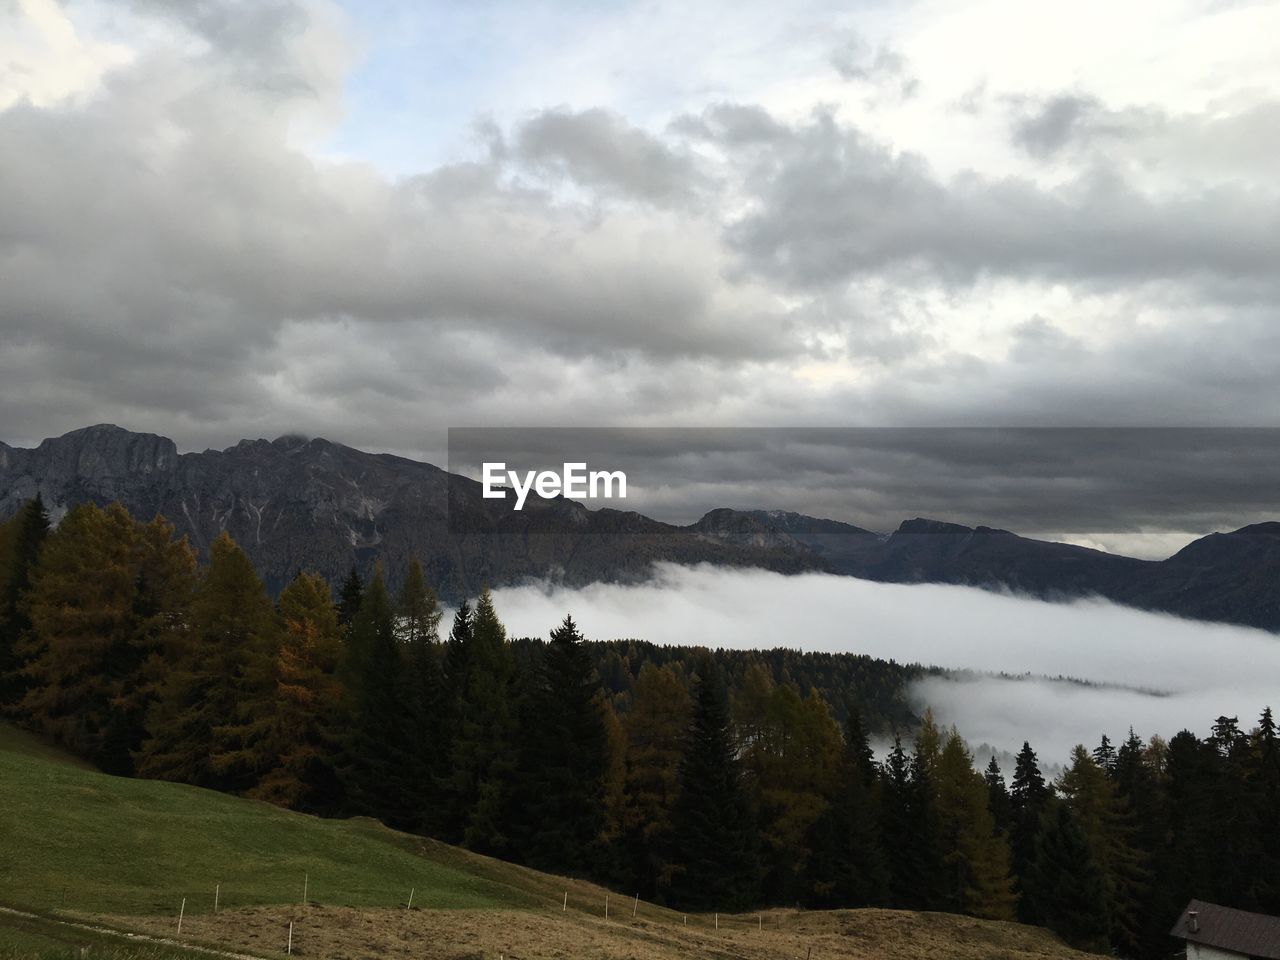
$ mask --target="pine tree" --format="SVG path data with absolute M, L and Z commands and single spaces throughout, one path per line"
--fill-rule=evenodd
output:
M 680 791 L 674 812 L 674 851 L 678 864 L 671 887 L 672 902 L 691 909 L 740 909 L 752 905 L 759 895 L 761 867 L 758 854 L 753 813 L 743 781 L 743 774 L 736 756 L 723 681 L 709 656 L 703 660 L 695 683 L 693 719 L 680 772 Z
M 526 862 L 543 870 L 584 875 L 598 852 L 599 837 L 604 827 L 604 781 L 609 761 L 604 698 L 591 657 L 571 617 L 566 617 L 542 650 L 527 699 L 519 789 L 525 800 L 516 806 L 515 838 Z
M 1042 918 L 1042 922 L 1074 947 L 1093 952 L 1106 952 L 1108 948 L 1109 919 L 1107 895 L 1103 873 L 1095 858 L 1085 835 L 1075 821 L 1067 804 L 1056 801 L 1045 814 L 1044 823 L 1037 835 L 1035 852 L 1026 883 L 1028 896 L 1035 901 L 1037 915 Z
M 810 868 L 810 897 L 815 904 L 823 906 L 852 907 L 873 905 L 884 901 L 888 884 L 886 861 L 879 834 L 879 806 L 873 757 L 857 708 L 850 708 L 845 728 L 844 749 L 828 801 L 829 806 L 815 823 L 810 841 L 813 852 Z
M 408 755 L 407 786 L 413 811 L 409 820 L 413 827 L 438 829 L 443 827 L 438 784 L 446 772 L 450 749 L 448 706 L 444 689 L 443 654 L 438 632 L 441 613 L 434 592 L 426 585 L 418 560 L 410 558 L 398 601 L 397 631 L 405 659 L 402 696 L 405 712 L 406 747 Z
M 1018 918 L 1025 923 L 1039 923 L 1034 898 L 1025 895 L 1025 888 L 1035 857 L 1036 842 L 1052 793 L 1039 769 L 1037 755 L 1026 740 L 1016 759 L 1014 776 L 1010 788 L 1010 844 L 1011 866 L 1015 881 L 1015 889 L 1023 893 L 1018 902 Z
M 1092 751 L 1092 758 L 1095 764 L 1108 776 L 1112 773 L 1116 760 L 1116 752 L 1107 735 L 1103 733 L 1099 746 Z
M 167 674 L 147 715 L 147 735 L 136 762 L 141 776 L 174 780 L 240 793 L 253 787 L 272 761 L 266 743 L 275 691 L 273 668 L 279 644 L 279 627 L 271 603 L 247 556 L 224 530 L 210 546 L 208 564 L 202 571 L 191 608 L 189 630 L 169 649 Z
M 882 767 L 881 837 L 883 846 L 888 855 L 888 904 L 900 908 L 932 910 L 942 907 L 942 870 L 938 816 L 933 785 L 925 764 L 907 756 L 898 738 Z
M 449 658 L 452 683 L 454 670 L 461 674 L 456 733 L 453 744 L 449 790 L 450 821 L 463 843 L 472 849 L 498 856 L 508 851 L 511 839 L 508 833 L 511 795 L 517 766 L 517 728 L 518 708 L 513 657 L 505 629 L 496 613 L 489 590 L 483 590 L 464 632 L 451 639 Z
M 988 805 L 997 835 L 1007 835 L 1011 820 L 1011 800 L 997 758 L 993 752 L 985 772 L 984 779 L 987 787 Z
M 342 654 L 340 628 L 328 583 L 318 575 L 301 573 L 282 591 L 278 603 L 284 630 L 275 663 L 275 695 L 265 747 L 271 759 L 268 769 L 249 795 L 277 804 L 310 812 L 333 813 L 341 807 L 341 789 L 334 766 L 342 689 L 336 674 Z
M 344 631 L 349 629 L 360 609 L 365 587 L 354 563 L 347 577 L 343 582 L 339 590 L 339 599 L 336 610 L 338 622 Z
M 13 708 L 27 690 L 27 679 L 23 673 L 24 659 L 19 649 L 30 640 L 31 623 L 27 613 L 27 595 L 32 577 L 50 528 L 49 518 L 41 496 L 38 492 L 3 526 L 4 534 L 0 538 L 0 709 Z
M 380 567 L 370 581 L 350 627 L 341 674 L 348 692 L 351 712 L 341 772 L 352 811 L 380 819 L 397 828 L 413 825 L 414 804 L 409 792 L 409 765 L 402 693 L 403 653 L 395 631 L 395 615 Z
M 194 561 L 185 543 L 172 541 L 173 528 L 158 519 L 149 525 L 138 525 L 118 503 L 103 510 L 85 503 L 72 509 L 45 543 L 26 596 L 30 628 L 21 648 L 29 687 L 18 709 L 34 727 L 109 772 L 126 775 L 133 772 L 131 753 L 141 744 L 143 716 L 150 697 L 149 660 L 167 646 L 174 631 L 180 631 L 190 597 Z

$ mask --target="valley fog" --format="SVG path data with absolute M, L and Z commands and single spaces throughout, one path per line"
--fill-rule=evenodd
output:
M 1249 628 L 1196 622 L 1090 600 L 1054 603 L 957 586 L 883 584 L 823 574 L 788 576 L 755 570 L 738 571 L 662 564 L 648 583 L 627 586 L 598 584 L 574 590 L 539 584 L 496 589 L 493 600 L 511 636 L 544 636 L 569 612 L 588 639 L 637 638 L 659 643 L 736 648 L 790 647 L 808 651 L 848 652 L 945 667 L 961 673 L 917 682 L 910 693 L 919 711 L 930 706 L 942 724 L 955 723 L 970 744 L 1015 751 L 1026 738 L 1046 762 L 1060 763 L 1077 742 L 1093 747 L 1104 732 L 1117 744 L 1132 728 L 1144 739 L 1156 733 L 1167 738 L 1184 728 L 1205 736 L 1217 715 L 1238 715 L 1242 729 L 1252 728 L 1263 706 L 1280 701 L 1280 637 Z

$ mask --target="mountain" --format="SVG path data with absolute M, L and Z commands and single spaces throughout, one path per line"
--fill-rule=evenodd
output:
M 301 568 L 316 570 L 336 583 L 354 563 L 367 574 L 380 561 L 393 580 L 412 554 L 419 558 L 429 579 L 449 601 L 472 594 L 481 587 L 544 577 L 571 587 L 597 581 L 636 582 L 646 577 L 653 561 L 759 567 L 786 573 L 820 570 L 884 582 L 1003 587 L 1046 598 L 1096 595 L 1145 609 L 1280 630 L 1280 523 L 1265 523 L 1203 537 L 1164 561 L 1139 560 L 1068 544 L 1032 540 L 1007 531 L 920 518 L 908 520 L 887 536 L 852 525 L 784 511 L 715 509 L 688 527 L 666 524 L 631 511 L 591 510 L 574 501 L 530 499 L 519 515 L 481 496 L 481 485 L 421 462 L 296 436 L 242 442 L 225 450 L 179 454 L 172 440 L 101 424 L 46 440 L 33 450 L 0 445 L 0 517 L 9 516 L 39 490 L 56 516 L 76 502 L 121 502 L 137 516 L 164 514 L 202 551 L 224 528 L 246 549 L 271 589 L 279 588 Z
M 270 588 L 277 591 L 300 569 L 315 570 L 337 583 L 355 563 L 366 575 L 379 560 L 394 580 L 411 555 L 419 557 L 427 577 L 447 600 L 472 595 L 481 587 L 546 577 L 573 586 L 600 580 L 623 581 L 644 579 L 653 560 L 758 567 L 790 573 L 821 567 L 818 558 L 788 546 L 731 544 L 691 529 L 664 524 L 634 512 L 588 509 L 573 501 L 531 499 L 518 515 L 481 496 L 481 485 L 428 464 L 385 454 L 369 454 L 321 439 L 246 440 L 226 450 L 179 454 L 172 440 L 104 424 L 70 432 L 27 451 L 0 444 L 0 517 L 9 516 L 39 490 L 55 517 L 77 502 L 107 503 L 118 500 L 137 516 L 165 515 L 202 553 L 223 528 L 247 551 Z

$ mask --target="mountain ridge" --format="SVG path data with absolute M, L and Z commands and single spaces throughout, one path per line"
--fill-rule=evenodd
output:
M 300 569 L 314 569 L 336 583 L 353 564 L 367 573 L 380 561 L 393 579 L 413 554 L 446 600 L 458 600 L 483 587 L 546 579 L 572 587 L 598 581 L 640 582 L 656 561 L 762 568 L 785 573 L 824 571 L 892 583 L 940 583 L 1003 588 L 1046 598 L 1097 596 L 1145 609 L 1280 630 L 1280 601 L 1271 585 L 1280 580 L 1280 522 L 1269 521 L 1199 538 L 1164 560 L 1142 560 L 1071 544 L 1029 539 L 1003 529 L 918 517 L 905 520 L 887 536 L 841 521 L 780 510 L 713 509 L 689 526 L 670 525 L 633 511 L 588 508 L 572 500 L 531 500 L 517 515 L 482 497 L 480 484 L 419 461 L 297 435 L 242 441 L 224 449 L 179 453 L 172 439 L 98 423 L 24 449 L 0 443 L 0 519 L 40 491 L 55 518 L 75 503 L 120 501 L 137 516 L 165 515 L 202 553 L 224 528 L 245 548 L 269 587 L 276 591 Z

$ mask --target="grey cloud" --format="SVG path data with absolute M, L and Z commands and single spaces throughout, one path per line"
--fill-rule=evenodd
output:
M 945 182 L 918 156 L 893 152 L 825 114 L 794 130 L 792 138 L 748 177 L 759 207 L 730 228 L 729 238 L 751 270 L 796 288 L 819 287 L 890 269 L 937 276 L 955 283 L 970 283 L 982 276 L 1028 277 L 1109 285 L 1157 280 L 1178 282 L 1226 279 L 1258 284 L 1261 297 L 1274 294 L 1275 264 L 1280 261 L 1280 197 L 1240 186 L 1193 187 L 1175 196 L 1146 196 L 1120 171 L 1097 168 L 1058 188 L 1014 178 L 992 179 L 973 172 Z
M 687 204 L 692 200 L 702 179 L 693 160 L 647 132 L 632 126 L 622 117 L 608 110 L 595 108 L 577 112 L 561 109 L 543 112 L 522 124 L 516 134 L 515 149 L 524 161 L 557 177 L 566 177 L 586 187 L 666 206 Z
M 1031 113 L 1018 117 L 1014 123 L 1014 137 L 1016 142 L 1033 155 L 1043 157 L 1055 154 L 1074 137 L 1098 112 L 1101 105 L 1096 98 L 1071 95 L 1060 95 L 1041 103 Z
M 905 57 L 895 49 L 884 45 L 873 47 L 859 35 L 852 35 L 831 53 L 830 62 L 838 74 L 847 81 L 854 81 L 893 87 L 901 98 L 908 98 L 918 90 L 918 80 L 912 75 Z

